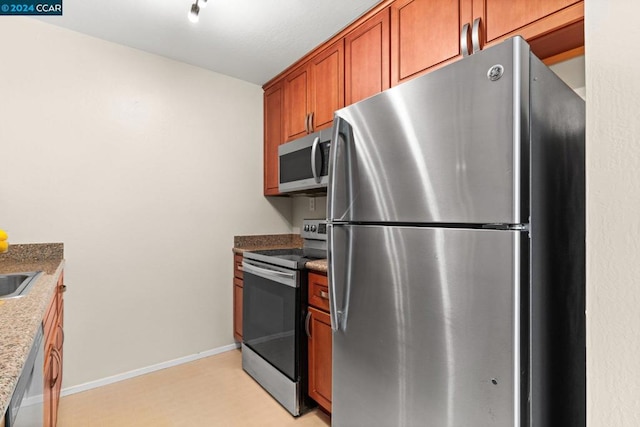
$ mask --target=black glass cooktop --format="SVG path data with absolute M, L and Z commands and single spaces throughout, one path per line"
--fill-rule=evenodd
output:
M 268 263 L 291 269 L 303 269 L 306 262 L 316 259 L 316 257 L 305 256 L 303 249 L 299 248 L 291 248 L 289 249 L 276 249 L 264 250 L 248 251 L 244 252 L 243 256 L 248 259 L 251 259 Z

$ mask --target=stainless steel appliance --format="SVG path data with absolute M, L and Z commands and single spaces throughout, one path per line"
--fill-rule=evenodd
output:
M 328 165 L 331 133 L 330 129 L 313 133 L 291 142 L 278 146 L 279 162 L 279 189 L 280 193 L 319 192 L 326 192 L 328 181 Z
M 333 379 L 332 426 L 341 426 L 585 426 L 585 319 L 584 102 L 531 53 L 528 44 L 517 37 L 336 112 L 334 121 L 328 197 L 329 277 L 333 338 Z
M 13 393 L 5 416 L 6 427 L 42 427 L 44 418 L 43 396 L 44 386 L 43 372 L 44 362 L 44 345 L 43 330 L 41 326 L 36 333 L 35 339 Z
M 307 295 L 307 277 L 304 266 L 307 261 L 320 258 L 326 258 L 326 222 L 322 220 L 304 220 L 303 230 L 301 234 L 304 239 L 304 247 L 300 249 L 281 249 L 243 252 L 243 328 L 242 361 L 243 369 L 247 372 L 294 416 L 302 414 L 309 405 L 306 394 L 307 386 L 307 342 L 304 333 L 304 323 Z

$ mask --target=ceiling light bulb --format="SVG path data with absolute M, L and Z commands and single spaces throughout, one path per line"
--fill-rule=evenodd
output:
M 197 1 L 193 4 L 192 5 L 190 11 L 188 15 L 190 21 L 196 23 L 194 22 L 198 22 L 199 18 L 199 14 L 200 8 L 198 5 L 198 1 L 196 0 Z

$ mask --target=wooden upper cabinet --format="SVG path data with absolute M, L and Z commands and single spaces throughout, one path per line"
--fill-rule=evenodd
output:
M 339 40 L 313 57 L 308 61 L 285 76 L 284 81 L 284 106 L 285 110 L 284 123 L 286 141 L 291 141 L 312 132 L 331 126 L 334 111 L 344 106 L 344 55 L 343 40 Z
M 285 113 L 284 118 L 285 136 L 286 142 L 295 139 L 308 133 L 308 113 L 311 103 L 309 98 L 310 88 L 310 70 L 307 64 L 295 70 L 286 76 L 284 82 L 284 109 Z
M 278 146 L 284 142 L 283 118 L 284 108 L 284 104 L 283 83 L 280 81 L 266 89 L 264 96 L 264 179 L 264 195 L 275 195 L 279 194 L 278 183 L 279 183 Z
M 311 89 L 310 93 L 311 107 L 309 111 L 310 116 L 309 123 L 309 131 L 312 132 L 330 127 L 332 124 L 334 112 L 344 106 L 344 55 L 343 40 L 340 40 L 310 60 L 311 79 Z
M 471 20 L 471 0 L 397 0 L 391 6 L 391 82 L 392 86 L 423 73 L 434 66 L 448 62 L 460 55 L 460 34 L 462 26 Z
M 378 93 L 390 87 L 390 8 L 385 8 L 374 16 L 345 36 L 345 105 L 349 105 Z
M 498 43 L 509 37 L 519 35 L 528 41 L 534 53 L 542 59 L 561 53 L 584 46 L 584 2 L 573 0 L 473 0 L 473 19 L 480 19 L 480 45 L 489 45 Z
M 484 31 L 487 43 L 494 41 L 514 31 L 536 23 L 568 7 L 582 2 L 574 0 L 474 0 L 474 15 L 484 17 L 486 27 Z M 522 36 L 526 38 L 534 33 L 530 32 Z

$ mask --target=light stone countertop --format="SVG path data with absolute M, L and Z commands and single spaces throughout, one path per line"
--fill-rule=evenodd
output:
M 0 255 L 0 274 L 33 271 L 43 271 L 31 288 L 27 295 L 15 299 L 0 300 L 0 416 L 4 416 L 18 379 L 20 375 L 38 329 L 41 325 L 46 310 L 55 292 L 57 281 L 61 274 L 64 266 L 63 251 L 62 243 L 46 244 L 11 245 L 8 252 Z
M 309 261 L 305 264 L 305 268 L 309 270 L 323 273 L 327 273 L 328 269 L 328 260 L 326 259 L 319 259 L 317 260 Z

